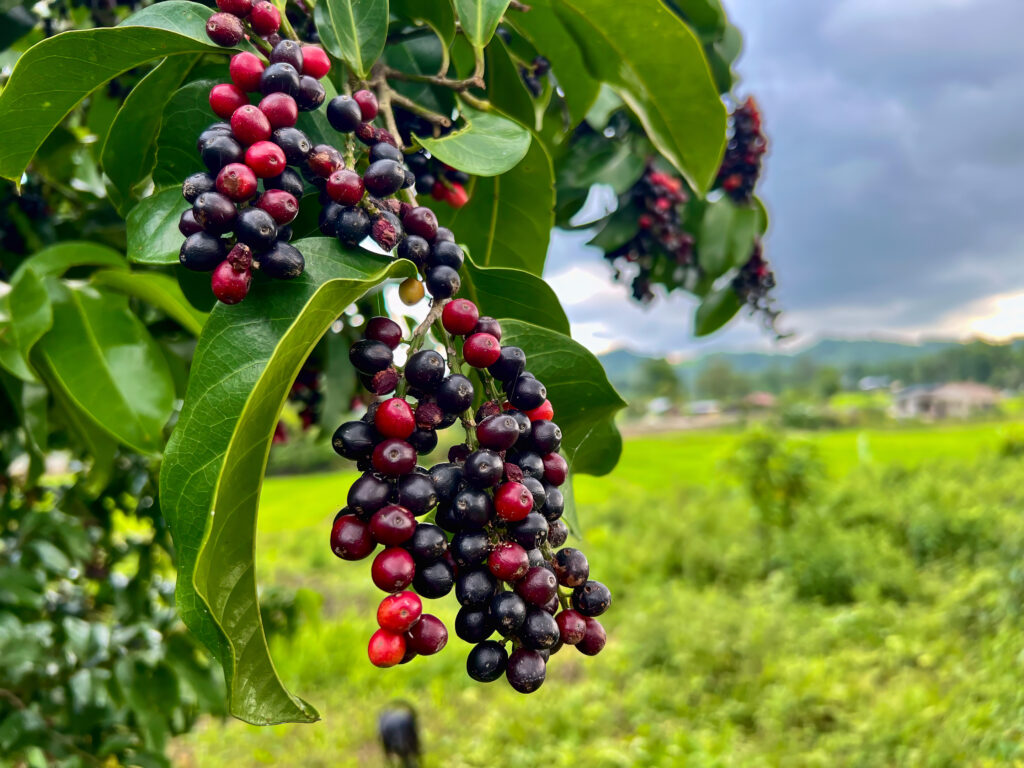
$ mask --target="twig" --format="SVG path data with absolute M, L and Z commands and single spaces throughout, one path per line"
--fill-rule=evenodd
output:
M 511 0 L 509 5 L 509 9 L 522 12 L 528 12 L 533 9 L 531 6 L 521 2 L 518 0 Z
M 408 73 L 388 67 L 384 67 L 383 71 L 385 79 L 425 83 L 451 89 L 461 93 L 471 88 L 483 88 L 485 83 L 481 72 L 474 72 L 474 76 L 463 79 L 453 79 L 437 75 L 429 75 Z
M 443 127 L 450 127 L 452 123 L 451 119 L 445 116 L 430 110 L 420 105 L 411 99 L 389 88 L 391 101 L 395 104 L 405 109 L 418 115 L 433 124 Z
M 467 104 L 477 110 L 486 112 L 490 111 L 492 107 L 489 101 L 484 99 L 480 99 L 466 92 L 460 93 L 460 98 Z

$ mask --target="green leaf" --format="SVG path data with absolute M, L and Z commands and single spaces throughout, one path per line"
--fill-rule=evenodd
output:
M 723 31 L 726 21 L 725 12 L 719 0 L 673 0 L 687 20 L 698 32 L 712 34 Z
M 369 75 L 371 67 L 384 50 L 389 20 L 389 0 L 321 0 L 316 5 L 314 15 L 317 28 L 323 45 L 333 55 L 345 61 L 357 76 L 364 79 Z
M 499 111 L 534 130 L 539 129 L 537 104 L 525 84 L 518 67 L 504 41 L 499 38 L 486 48 L 487 94 L 489 101 Z
M 513 169 L 501 175 L 474 179 L 470 192 L 470 201 L 461 209 L 453 210 L 447 206 L 439 207 L 444 225 L 452 228 L 469 248 L 477 264 L 483 267 L 508 267 L 524 270 L 538 276 L 542 273 L 554 220 L 554 180 L 551 162 L 542 144 L 534 140 L 528 153 Z
M 53 303 L 53 328 L 37 344 L 57 384 L 77 407 L 101 428 L 124 444 L 141 453 L 157 454 L 163 444 L 162 430 L 171 414 L 174 399 L 173 382 L 162 354 L 145 327 L 130 310 L 125 296 L 91 286 L 70 285 L 51 278 L 47 286 Z
M 526 128 L 500 115 L 482 112 L 463 106 L 461 110 L 466 120 L 466 126 L 439 139 L 415 136 L 416 141 L 442 162 L 472 175 L 481 176 L 492 176 L 502 174 L 511 169 L 525 157 L 531 142 L 531 134 Z
M 726 139 L 726 114 L 699 41 L 685 23 L 656 0 L 635 0 L 629 3 L 611 0 L 555 0 L 556 11 L 579 45 L 592 76 L 611 85 L 636 115 L 658 150 L 701 192 L 706 191 L 716 176 Z
M 116 269 L 129 269 L 123 255 L 111 248 L 100 244 L 82 241 L 70 241 L 48 247 L 36 253 L 20 265 L 14 276 L 15 280 L 24 271 L 31 270 L 41 277 L 59 277 L 72 268 L 86 266 L 95 266 Z
M 5 297 L 8 322 L 0 326 L 0 364 L 11 373 L 24 381 L 30 382 L 37 380 L 29 362 L 29 355 L 34 345 L 52 327 L 53 319 L 51 303 L 42 278 L 34 271 L 30 269 L 19 272 L 13 279 L 10 293 Z
M 168 275 L 156 272 L 129 272 L 114 270 L 105 270 L 94 273 L 90 278 L 93 284 L 111 289 L 136 298 L 161 310 L 194 336 L 199 336 L 208 314 L 196 309 L 189 303 L 176 279 Z
M 116 193 L 118 211 L 123 215 L 127 212 L 127 204 L 132 198 L 132 188 L 149 175 L 155 163 L 155 140 L 159 133 L 165 107 L 198 58 L 193 55 L 169 56 L 145 76 L 126 98 L 109 129 L 101 154 L 102 167 Z
M 717 330 L 727 323 L 740 309 L 742 305 L 730 282 L 718 289 L 709 292 L 697 308 L 694 321 L 695 335 L 699 337 L 707 335 Z
M 713 279 L 733 268 L 743 265 L 749 258 L 761 218 L 761 213 L 757 208 L 737 205 L 729 197 L 722 197 L 706 206 L 697 245 L 699 263 L 704 272 Z
M 415 23 L 425 24 L 434 30 L 446 50 L 451 47 L 456 35 L 456 29 L 455 16 L 450 0 L 435 0 L 428 2 L 421 0 L 390 0 L 390 12 L 400 19 Z
M 555 292 L 543 279 L 529 272 L 505 267 L 482 267 L 475 264 L 471 252 L 467 252 L 467 256 L 462 272 L 462 287 L 458 296 L 470 299 L 480 307 L 482 312 L 494 317 L 506 317 L 530 322 L 567 336 L 571 333 L 569 322 Z
M 196 140 L 200 132 L 218 119 L 209 106 L 208 91 L 218 81 L 205 79 L 191 82 L 174 93 L 164 111 L 161 130 L 157 142 L 156 167 L 153 173 L 153 180 L 157 186 L 180 185 L 188 175 L 205 169 L 196 148 Z
M 167 0 L 140 10 L 117 27 L 69 31 L 41 41 L 20 57 L 6 86 L 0 94 L 0 177 L 18 181 L 41 144 L 72 109 L 94 90 L 123 72 L 152 61 L 177 54 L 225 51 L 208 40 L 204 25 L 212 11 L 198 4 L 181 0 Z
M 621 438 L 614 424 L 614 414 L 627 405 L 610 384 L 599 360 L 584 347 L 561 333 L 520 320 L 502 319 L 502 343 L 520 347 L 526 352 L 528 368 L 544 383 L 555 412 L 555 418 L 563 432 L 562 449 L 575 472 L 598 475 L 609 473 L 617 463 L 622 447 Z
M 453 0 L 463 32 L 474 46 L 481 49 L 488 44 L 494 34 L 498 24 L 510 3 L 510 0 Z
M 178 228 L 180 216 L 190 206 L 182 195 L 180 187 L 170 187 L 159 191 L 141 201 L 132 208 L 126 220 L 127 238 L 127 259 L 133 263 L 155 265 L 179 264 L 178 254 L 184 239 Z
M 167 447 L 161 472 L 160 499 L 173 535 L 178 562 L 177 605 L 183 620 L 217 657 L 227 674 L 231 714 L 252 723 L 312 722 L 319 716 L 310 705 L 288 692 L 274 670 L 261 621 L 253 563 L 257 509 L 263 475 L 276 423 L 290 387 L 307 355 L 343 310 L 370 288 L 390 277 L 407 277 L 415 273 L 409 261 L 390 261 L 359 251 L 344 251 L 334 239 L 314 238 L 296 242 L 306 259 L 305 274 L 292 281 L 255 281 L 247 300 L 236 306 L 217 305 L 204 328 L 194 356 L 189 387 L 182 412 Z
M 413 37 L 387 46 L 384 55 L 384 60 L 389 67 L 414 75 L 433 75 L 448 68 L 448 50 L 445 44 L 437 37 L 426 35 Z M 432 86 L 426 83 L 400 81 L 396 80 L 388 84 L 399 93 L 414 101 L 421 106 L 441 114 L 449 115 L 453 110 L 455 103 L 453 92 L 449 89 Z

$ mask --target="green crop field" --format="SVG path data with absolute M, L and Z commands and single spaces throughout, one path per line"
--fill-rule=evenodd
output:
M 178 766 L 382 766 L 375 730 L 378 712 L 396 699 L 412 703 L 419 712 L 428 766 L 1000 766 L 1024 763 L 1024 460 L 999 456 L 1000 426 L 965 425 L 953 427 L 825 433 L 801 436 L 823 460 L 825 472 L 793 506 L 789 524 L 768 524 L 742 488 L 743 469 L 729 461 L 740 433 L 699 432 L 630 439 L 616 473 L 604 478 L 577 477 L 574 489 L 593 576 L 610 584 L 616 599 L 606 621 L 610 641 L 602 655 L 589 660 L 568 647 L 552 658 L 546 683 L 534 696 L 519 696 L 501 681 L 485 686 L 471 682 L 463 672 L 467 646 L 453 636 L 442 654 L 386 671 L 371 667 L 364 652 L 379 594 L 369 581 L 369 564 L 339 562 L 326 547 L 329 524 L 352 476 L 346 473 L 275 478 L 264 484 L 257 563 L 262 584 L 309 589 L 324 596 L 321 610 L 291 639 L 273 641 L 278 670 L 293 690 L 317 706 L 325 719 L 318 725 L 263 728 L 212 720 L 174 746 Z M 451 597 L 430 605 L 450 626 L 457 606 Z

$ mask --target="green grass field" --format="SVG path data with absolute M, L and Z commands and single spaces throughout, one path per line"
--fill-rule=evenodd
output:
M 365 658 L 379 594 L 370 582 L 368 561 L 345 564 L 328 552 L 326 532 L 353 475 L 345 473 L 269 479 L 263 491 L 257 563 L 262 584 L 312 589 L 323 595 L 322 619 L 305 624 L 294 639 L 273 642 L 277 668 L 292 690 L 319 707 L 323 723 L 263 728 L 213 720 L 174 746 L 176 766 L 382 766 L 375 730 L 378 711 L 397 698 L 415 704 L 420 716 L 428 766 L 985 766 L 1024 764 L 1024 689 L 1018 682 L 1024 671 L 1024 462 L 996 457 L 1001 428 L 991 425 L 808 434 L 827 466 L 828 481 L 797 509 L 793 526 L 767 529 L 755 523 L 754 507 L 724 463 L 739 434 L 699 432 L 630 439 L 617 471 L 604 478 L 578 477 L 574 488 L 592 574 L 612 587 L 616 600 L 606 619 L 610 644 L 600 656 L 589 660 L 570 648 L 553 657 L 544 687 L 526 698 L 499 682 L 483 687 L 464 676 L 466 645 L 453 636 L 443 653 L 392 670 L 376 670 Z M 457 605 L 451 596 L 429 606 L 451 626 Z

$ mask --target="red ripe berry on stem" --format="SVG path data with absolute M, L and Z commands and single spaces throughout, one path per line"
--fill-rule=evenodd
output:
M 368 656 L 371 663 L 378 667 L 385 668 L 400 664 L 406 653 L 406 641 L 404 635 L 379 628 L 371 637 L 368 646 Z
M 216 178 L 216 190 L 236 202 L 244 202 L 256 194 L 258 187 L 256 175 L 250 167 L 241 163 L 230 163 L 219 171 Z
M 353 98 L 359 106 L 363 121 L 370 122 L 376 118 L 379 107 L 377 98 L 372 91 L 364 89 L 354 92 Z
M 555 576 L 552 572 L 541 566 L 536 566 L 529 569 L 523 577 L 515 584 L 515 591 L 526 601 L 538 606 L 545 606 L 557 592 L 557 581 Z
M 575 645 L 584 639 L 587 627 L 586 622 L 586 617 L 574 610 L 570 609 L 562 611 L 555 616 L 556 623 L 559 629 L 561 641 L 568 645 Z
M 466 339 L 463 345 L 463 355 L 466 362 L 475 368 L 485 368 L 495 363 L 500 355 L 501 349 L 500 342 L 493 336 L 487 333 L 475 333 Z
M 566 461 L 559 453 L 549 453 L 543 457 L 544 477 L 551 485 L 560 486 L 565 482 L 568 474 L 568 466 Z
M 500 341 L 502 337 L 502 333 L 500 325 L 496 319 L 488 316 L 481 316 L 479 321 L 475 330 L 476 333 L 485 333 L 489 334 Z
M 367 322 L 363 334 L 365 338 L 379 341 L 386 344 L 392 349 L 396 349 L 401 342 L 403 337 L 402 329 L 400 325 L 388 317 L 380 316 L 371 318 Z
M 455 299 L 445 305 L 442 311 L 442 323 L 445 329 L 450 333 L 458 335 L 468 335 L 475 329 L 479 319 L 479 312 L 475 304 L 467 299 Z
M 408 233 L 422 237 L 430 243 L 436 238 L 438 227 L 436 216 L 432 210 L 424 206 L 414 207 L 402 216 L 403 225 Z
M 442 621 L 435 616 L 428 614 L 423 614 L 420 619 L 408 632 L 406 638 L 408 647 L 417 653 L 424 656 L 436 654 L 447 644 L 448 632 Z
M 388 437 L 404 439 L 409 437 L 416 428 L 413 410 L 405 400 L 396 397 L 388 399 L 380 404 L 374 417 L 374 424 L 380 434 Z
M 258 92 L 260 79 L 265 67 L 264 62 L 254 54 L 249 52 L 242 52 L 232 57 L 229 66 L 230 77 L 235 85 L 245 92 Z
M 420 597 L 410 590 L 386 596 L 381 602 L 377 611 L 377 620 L 380 628 L 397 633 L 404 633 L 410 630 L 420 619 L 422 615 L 422 602 Z
M 586 655 L 591 656 L 598 654 L 604 647 L 606 643 L 606 633 L 600 622 L 593 618 L 585 617 L 586 628 L 583 637 L 576 645 L 577 649 Z
M 298 107 L 294 97 L 281 92 L 276 92 L 266 95 L 259 103 L 259 108 L 266 116 L 272 128 L 291 127 L 295 125 L 298 115 Z
M 209 92 L 209 101 L 211 108 L 216 115 L 224 120 L 230 118 L 237 109 L 248 104 L 248 99 L 244 91 L 236 85 L 229 83 L 223 83 L 214 86 Z
M 354 514 L 338 515 L 335 520 L 332 529 L 330 539 L 331 548 L 335 555 L 344 560 L 360 560 L 372 553 L 376 546 L 369 524 L 360 519 Z
M 522 520 L 529 514 L 533 507 L 533 496 L 529 489 L 520 482 L 504 482 L 496 491 L 494 497 L 494 506 L 499 516 L 504 520 L 512 522 Z
M 325 51 L 321 47 L 312 45 L 303 45 L 301 48 L 303 65 L 302 66 L 302 74 L 319 79 L 323 78 L 330 71 L 331 65 L 330 60 Z
M 361 176 L 357 172 L 346 169 L 341 169 L 333 172 L 327 179 L 327 193 L 331 199 L 343 205 L 350 206 L 357 204 L 362 198 L 364 194 L 364 183 Z
M 244 36 L 244 30 L 241 20 L 236 16 L 230 13 L 219 12 L 214 14 L 206 21 L 206 31 L 209 38 L 218 45 L 228 47 L 238 44 Z
M 268 141 L 257 141 L 246 150 L 245 157 L 246 163 L 259 178 L 272 178 L 281 174 L 287 166 L 286 158 L 283 150 L 275 143 Z
M 257 34 L 262 36 L 271 35 L 279 30 L 281 22 L 281 18 L 280 13 L 274 5 L 266 0 L 260 0 L 260 2 L 255 3 L 250 14 L 250 23 Z
M 414 448 L 406 440 L 395 438 L 390 438 L 382 441 L 375 447 L 372 456 L 372 462 L 375 469 L 383 474 L 394 477 L 398 477 L 410 473 L 415 468 L 417 456 Z
M 464 206 L 468 201 L 469 197 L 464 187 L 458 183 L 452 183 L 450 189 L 447 189 L 444 199 L 451 207 L 458 209 Z
M 539 407 L 525 411 L 525 412 L 531 421 L 550 420 L 554 417 L 554 410 L 549 400 L 545 400 Z
M 529 556 L 525 548 L 514 542 L 504 542 L 495 547 L 488 557 L 487 564 L 490 571 L 497 578 L 507 582 L 514 582 L 521 578 L 529 568 Z
M 415 518 L 409 510 L 396 504 L 390 504 L 376 511 L 371 518 L 370 529 L 377 542 L 390 546 L 394 546 L 405 543 L 412 537 L 417 524 Z
M 233 135 L 242 143 L 248 145 L 269 139 L 271 135 L 271 126 L 269 120 L 258 107 L 248 104 L 246 99 L 246 103 L 235 110 L 230 117 L 230 122 Z
M 234 15 L 243 18 L 251 12 L 253 4 L 253 0 L 217 0 L 217 6 L 220 10 Z
M 386 592 L 397 592 L 403 590 L 411 584 L 415 574 L 415 564 L 411 554 L 403 548 L 391 547 L 382 551 L 375 557 L 371 567 L 371 577 L 375 585 L 380 589 Z
M 294 220 L 299 211 L 299 203 L 293 195 L 283 190 L 270 189 L 264 192 L 257 202 L 257 206 L 271 215 L 279 226 L 285 225 Z
M 251 281 L 251 269 L 237 270 L 229 261 L 225 260 L 214 269 L 211 278 L 211 288 L 214 295 L 218 300 L 225 304 L 231 305 L 239 303 L 248 293 Z

